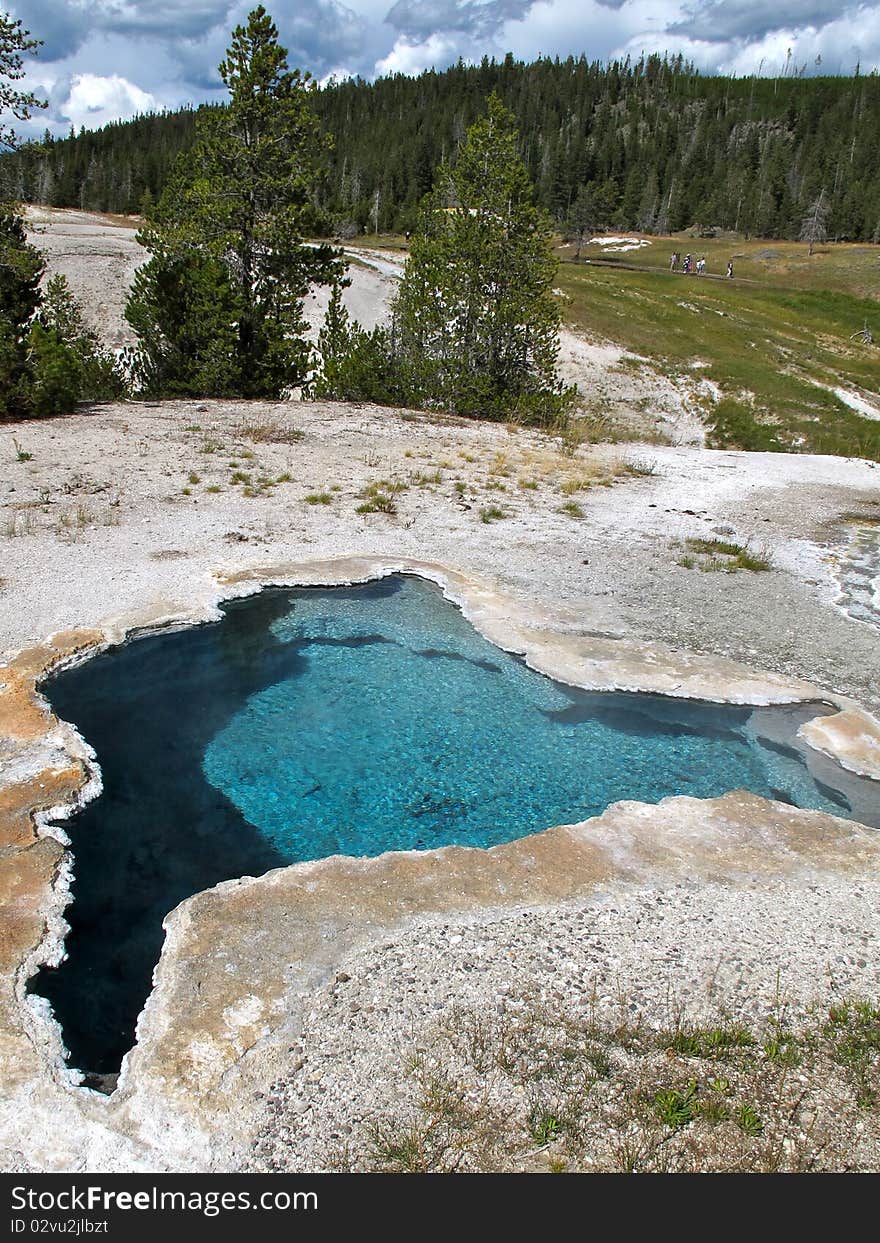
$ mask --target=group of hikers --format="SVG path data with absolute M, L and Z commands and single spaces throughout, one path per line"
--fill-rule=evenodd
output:
M 704 275 L 706 268 L 706 257 L 700 257 L 695 262 L 689 253 L 685 255 L 683 261 L 679 252 L 675 251 L 671 254 L 670 271 L 678 271 L 681 263 L 681 271 L 686 275 L 693 273 L 699 276 Z M 727 264 L 726 277 L 733 277 L 733 261 L 729 260 Z

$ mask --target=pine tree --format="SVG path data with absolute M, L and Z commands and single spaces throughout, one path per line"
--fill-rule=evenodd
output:
M 342 301 L 341 285 L 348 282 L 341 282 L 333 288 L 325 320 L 318 339 L 319 368 L 306 389 L 309 398 L 354 401 L 373 401 L 382 404 L 395 404 L 401 390 L 388 329 L 381 325 L 368 332 L 351 319 Z
M 23 220 L 14 208 L 0 204 L 0 418 L 26 417 L 31 411 L 32 401 L 31 386 L 32 374 L 29 355 L 28 336 L 31 320 L 40 302 L 39 284 L 44 268 L 44 261 L 39 251 L 27 242 Z
M 32 373 L 32 414 L 42 416 L 71 412 L 79 402 L 113 400 L 126 394 L 126 381 L 113 355 L 102 348 L 96 333 L 85 325 L 81 306 L 74 297 L 64 276 L 56 275 L 48 282 L 39 312 L 30 329 L 29 348 Z
M 22 79 L 24 72 L 23 53 L 33 52 L 41 45 L 41 41 L 30 37 L 30 32 L 23 28 L 21 20 L 14 20 L 9 13 L 0 12 L 0 117 L 10 112 L 17 120 L 27 120 L 31 115 L 33 109 L 45 108 L 47 103 L 36 98 L 33 93 L 20 91 L 14 84 Z M 0 123 L 0 146 L 14 147 L 16 143 L 15 131 Z
M 592 187 L 587 185 L 582 185 L 566 219 L 566 227 L 569 235 L 576 243 L 575 262 L 579 261 L 584 242 L 601 228 L 605 223 L 601 206 Z
M 571 399 L 555 376 L 560 315 L 551 291 L 557 265 L 550 248 L 552 231 L 548 216 L 534 205 L 530 178 L 517 150 L 518 137 L 512 116 L 494 93 L 488 100 L 488 113 L 468 130 L 455 165 L 441 168 L 436 189 L 427 197 L 393 310 L 393 349 L 412 402 L 479 417 L 550 423 L 560 416 Z
M 152 389 L 200 394 L 277 397 L 305 380 L 312 358 L 301 307 L 310 285 L 332 283 L 342 274 L 338 254 L 326 245 L 311 247 L 303 242 L 313 217 L 311 200 L 324 147 L 310 103 L 310 79 L 290 70 L 274 24 L 262 6 L 250 12 L 246 26 L 237 27 L 219 71 L 231 97 L 226 108 L 205 110 L 197 116 L 195 147 L 180 159 L 158 205 L 139 237 L 154 257 L 141 272 L 125 314 L 140 336 L 143 357 L 139 368 Z M 195 316 L 206 310 L 209 315 L 200 323 Z

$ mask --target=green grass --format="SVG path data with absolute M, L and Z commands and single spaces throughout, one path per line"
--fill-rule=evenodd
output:
M 559 511 L 564 514 L 577 519 L 581 519 L 585 516 L 585 512 L 582 506 L 577 501 L 568 501 L 561 506 Z
M 668 1037 L 668 1048 L 681 1056 L 695 1058 L 716 1058 L 736 1048 L 749 1048 L 755 1043 L 753 1035 L 741 1024 L 727 1024 L 707 1028 L 689 1027 L 677 1027 Z
M 314 492 L 306 495 L 304 499 L 307 504 L 312 505 L 328 505 L 332 503 L 332 495 L 328 492 Z
M 768 558 L 751 552 L 748 548 L 740 544 L 720 539 L 691 538 L 685 541 L 690 554 L 679 558 L 678 564 L 687 568 L 697 567 L 704 572 L 717 571 L 731 573 L 740 570 L 755 572 L 766 572 L 772 568 Z
M 705 1027 L 680 1021 L 665 1031 L 628 1018 L 568 1012 L 555 1002 L 527 994 L 487 1011 L 454 1006 L 413 1050 L 395 1081 L 394 1104 L 353 1129 L 335 1168 L 395 1171 L 538 1171 L 582 1170 L 764 1172 L 863 1169 L 880 1135 L 877 1107 L 880 1073 L 880 1004 L 862 998 L 807 1013 L 795 1028 L 776 1013 L 765 1025 L 750 1025 L 723 1012 Z M 796 1063 L 781 1053 L 785 1048 L 799 1051 Z
M 363 502 L 356 507 L 356 512 L 360 514 L 383 513 L 394 516 L 397 512 L 397 506 L 394 497 L 380 491 L 372 491 Z
M 480 509 L 480 518 L 481 522 L 487 524 L 497 520 L 504 519 L 507 515 L 505 511 L 499 507 L 494 505 Z
M 849 248 L 860 253 L 839 268 L 810 266 L 793 259 L 787 267 L 767 269 L 754 259 L 755 283 L 687 278 L 664 270 L 673 244 L 664 241 L 653 272 L 627 271 L 563 263 L 558 276 L 565 318 L 578 330 L 606 337 L 645 357 L 663 373 L 709 379 L 719 386 L 723 399 L 716 407 L 707 396 L 705 412 L 712 445 L 761 450 L 799 451 L 858 456 L 880 461 L 880 423 L 859 416 L 821 385 L 880 392 L 880 346 L 863 346 L 850 339 L 866 320 L 880 338 L 880 315 L 875 297 L 880 293 L 880 247 Z M 691 367 L 696 360 L 707 364 L 696 372 Z

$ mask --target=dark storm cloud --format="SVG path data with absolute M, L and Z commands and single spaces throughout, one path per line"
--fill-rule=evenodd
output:
M 686 16 L 666 27 L 670 32 L 698 40 L 721 42 L 732 40 L 757 41 L 776 31 L 800 29 L 806 27 L 821 28 L 838 19 L 856 6 L 844 4 L 829 4 L 828 0 L 776 0 L 771 4 L 755 0 L 698 0 L 693 4 L 685 7 Z
M 86 6 L 74 6 L 63 0 L 27 0 L 26 4 L 10 5 L 13 16 L 21 18 L 24 26 L 36 38 L 40 39 L 43 45 L 39 50 L 39 55 L 42 60 L 52 61 L 62 59 L 78 49 L 90 34 L 90 21 Z
M 465 30 L 479 37 L 495 34 L 508 20 L 520 20 L 533 6 L 536 0 L 488 0 L 484 3 L 474 0 L 397 0 L 384 20 L 399 33 L 412 40 L 422 40 L 435 33 L 454 30 Z

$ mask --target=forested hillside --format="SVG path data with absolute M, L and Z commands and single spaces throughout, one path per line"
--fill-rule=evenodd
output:
M 333 83 L 316 92 L 314 106 L 336 143 L 314 206 L 325 229 L 403 230 L 414 223 L 416 203 L 431 186 L 437 164 L 454 154 L 493 89 L 517 117 L 524 159 L 542 203 L 563 221 L 583 184 L 591 186 L 594 224 L 659 232 L 674 231 L 697 223 L 759 236 L 796 237 L 821 193 L 829 237 L 880 242 L 880 76 L 732 78 L 702 76 L 679 57 L 602 65 L 582 58 L 521 63 L 508 56 L 504 61 L 454 66 L 445 72 Z M 106 211 L 134 212 L 161 190 L 175 157 L 192 142 L 194 111 L 152 115 L 63 139 L 34 144 L 0 159 L 2 190 L 20 200 Z

